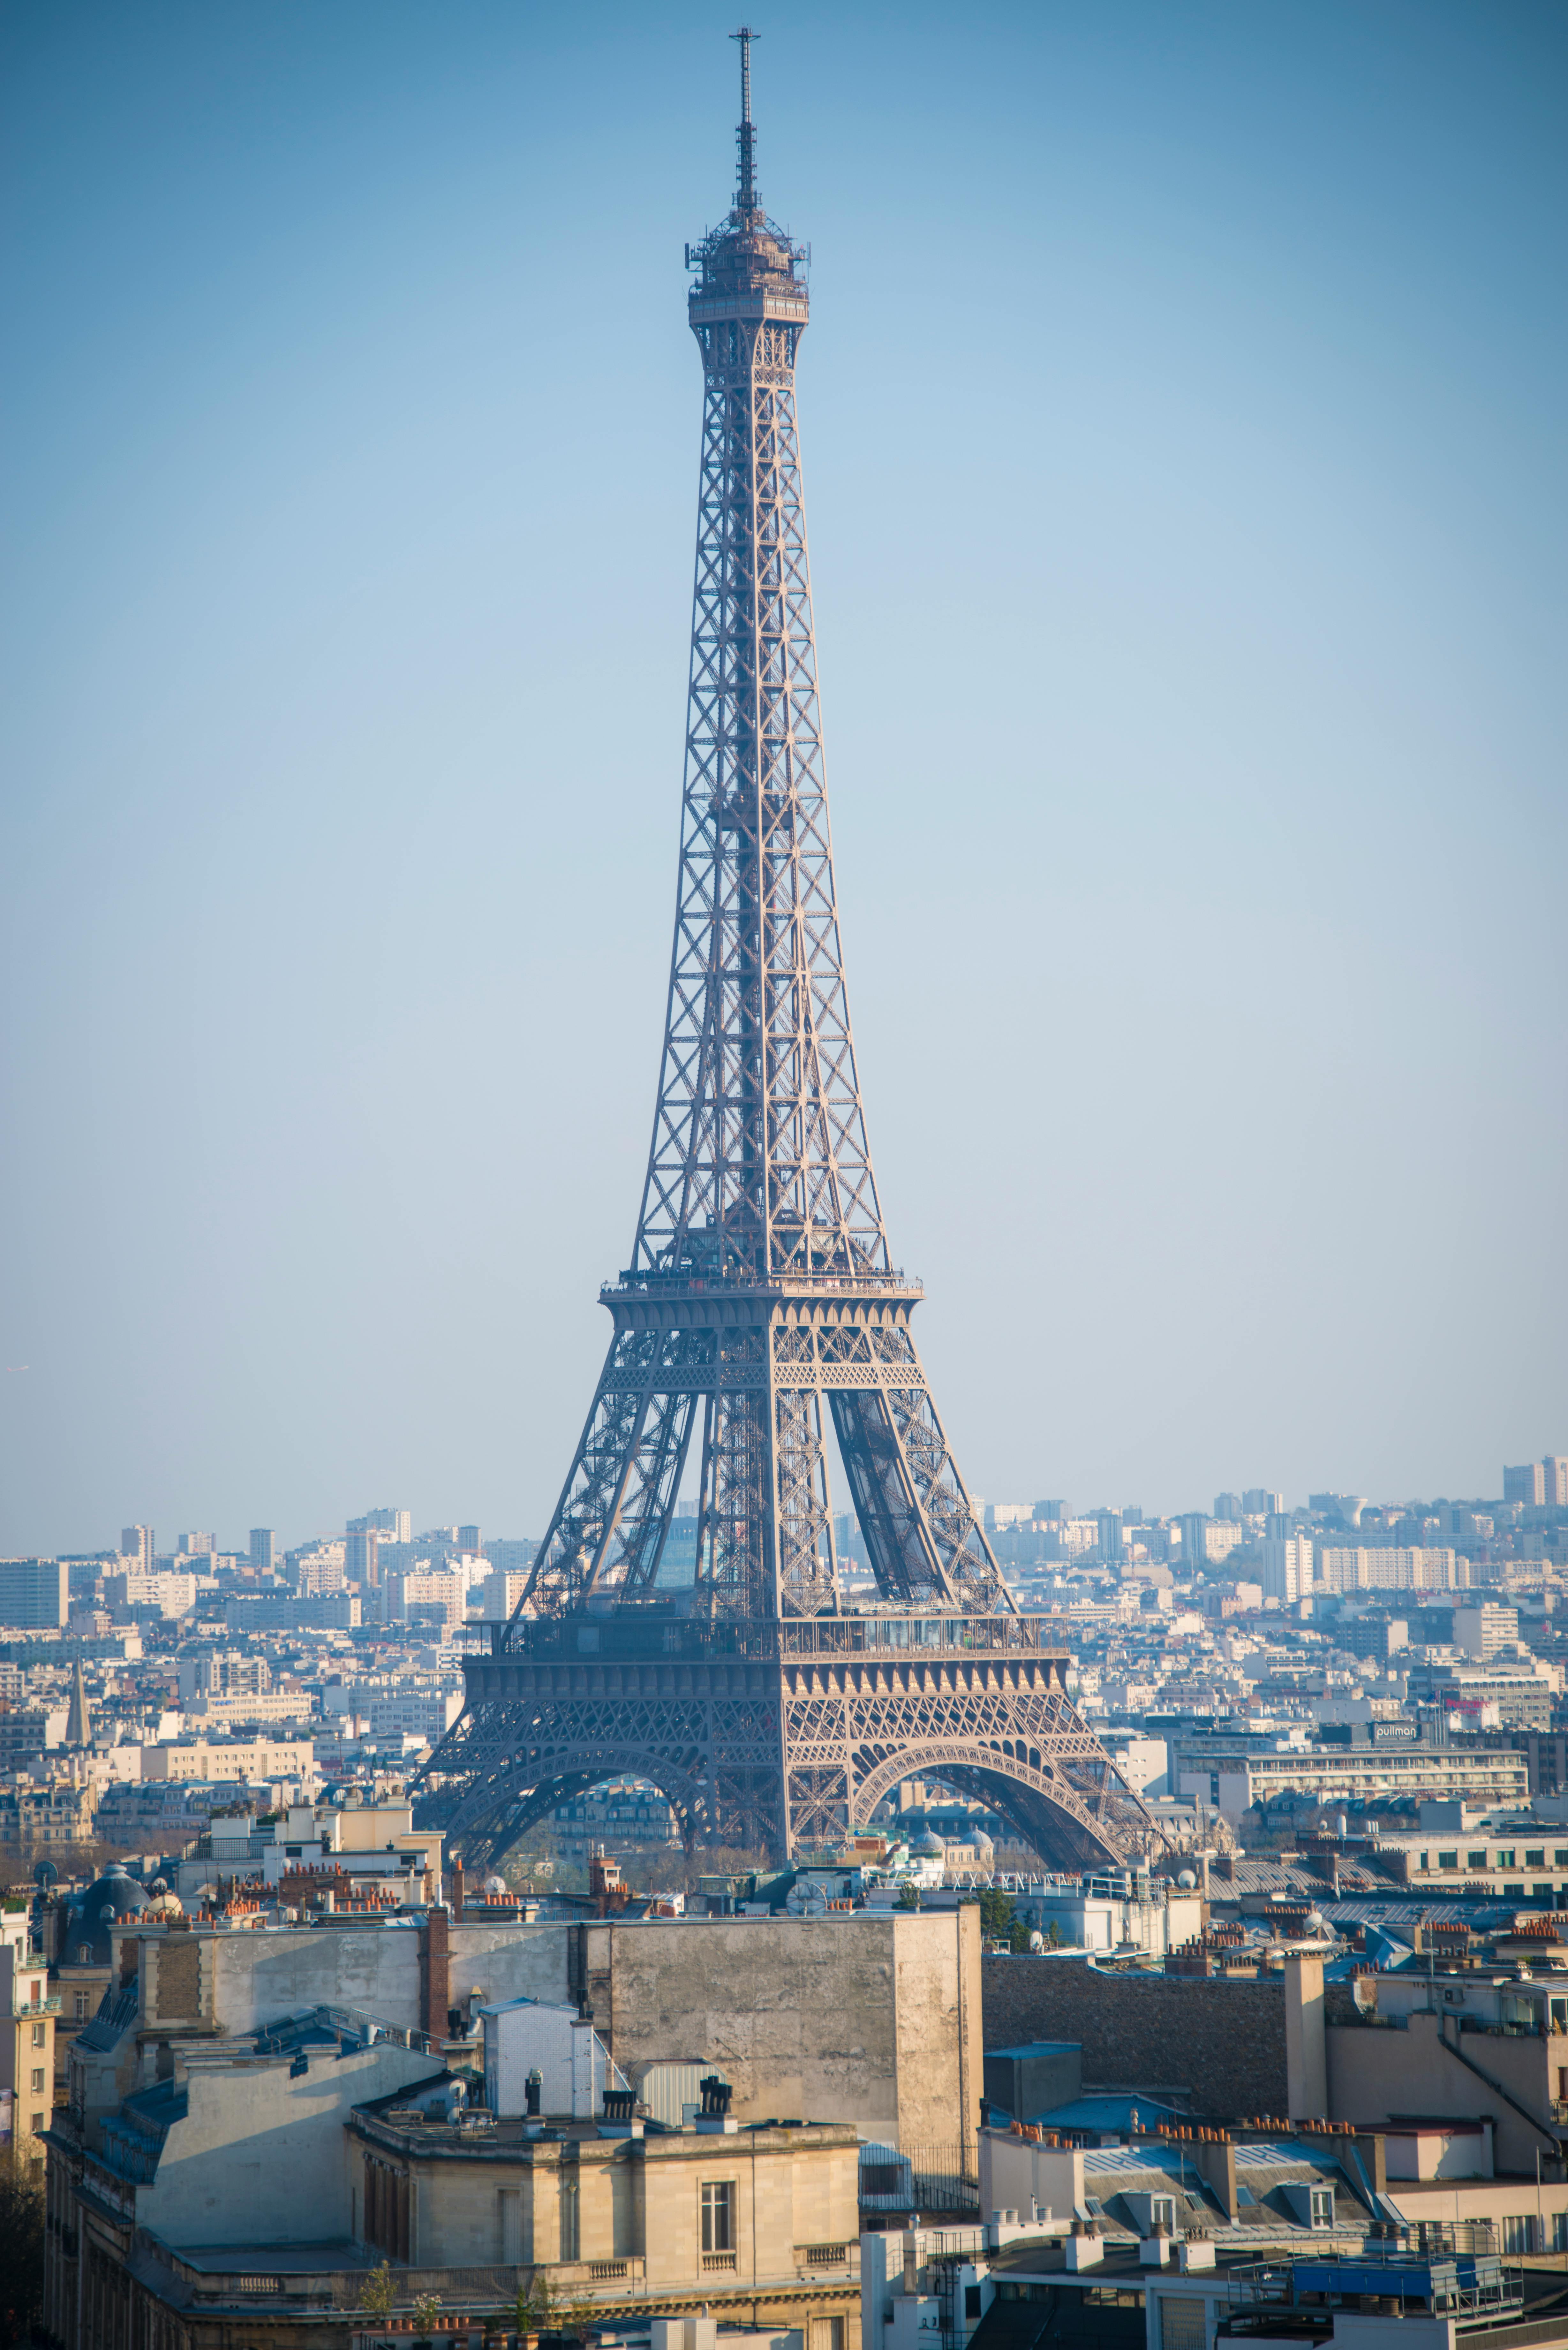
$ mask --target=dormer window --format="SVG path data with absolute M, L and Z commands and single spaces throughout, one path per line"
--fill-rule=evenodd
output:
M 1334 2198 L 1332 2189 L 1314 2187 L 1310 2195 L 1311 2224 L 1314 2228 L 1332 2228 L 1334 2221 Z

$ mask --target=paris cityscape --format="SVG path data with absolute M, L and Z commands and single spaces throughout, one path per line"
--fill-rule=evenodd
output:
M 1561 1368 L 1561 1109 L 1539 1076 L 1561 1043 L 1559 924 L 1532 875 L 1501 910 L 1447 809 L 1489 791 L 1487 823 L 1540 849 L 1561 756 L 1526 651 L 1484 662 L 1473 618 L 1401 671 L 1415 699 L 1376 703 L 1348 643 L 1380 532 L 1407 567 L 1381 626 L 1397 671 L 1400 626 L 1447 560 L 1372 463 L 1326 501 L 1345 521 L 1328 729 L 1297 774 L 1285 715 L 1321 657 L 1295 603 L 1336 437 L 1386 397 L 1409 447 L 1504 442 L 1499 379 L 1427 369 L 1439 421 L 1417 430 L 1368 359 L 1385 329 L 1346 296 L 1337 359 L 1310 383 L 1282 569 L 1228 558 L 1267 437 L 1223 426 L 1176 568 L 1244 733 L 1249 693 L 1275 698 L 1234 779 L 1249 867 L 1203 800 L 1198 747 L 1161 769 L 1199 842 L 1260 874 L 1268 921 L 1221 878 L 1229 938 L 1214 993 L 1192 903 L 1169 878 L 1162 944 L 1138 972 L 1135 884 L 1089 954 L 1073 944 L 1084 826 L 1131 868 L 1186 854 L 1168 808 L 1116 793 L 1136 734 L 1080 743 L 1075 781 L 1023 779 L 1036 827 L 965 899 L 964 847 L 1013 787 L 987 760 L 993 704 L 1019 695 L 1014 758 L 1044 719 L 1066 743 L 1080 618 L 1064 539 L 1028 539 L 1015 647 L 1050 606 L 1057 651 L 1010 651 L 1000 600 L 965 638 L 1020 510 L 1033 432 L 940 523 L 941 451 L 961 436 L 940 398 L 898 453 L 910 348 L 964 340 L 939 211 L 995 161 L 1018 107 L 1111 213 L 1108 88 L 1171 140 L 1134 174 L 1129 245 L 1151 322 L 1202 221 L 1200 276 L 1248 277 L 1248 233 L 1309 340 L 1327 317 L 1307 264 L 1331 214 L 1336 302 L 1396 179 L 1432 288 L 1463 284 L 1473 321 L 1516 260 L 1504 224 L 1560 219 L 1566 42 L 1547 10 L 1436 8 L 1430 21 L 1006 12 L 963 41 L 919 9 L 890 60 L 882 26 L 577 24 L 482 5 L 438 27 L 419 7 L 28 25 L 23 180 L 36 213 L 13 258 L 36 326 L 47 257 L 74 255 L 124 369 L 101 371 L 140 420 L 103 614 L 24 616 L 37 677 L 16 906 L 36 947 L 62 871 L 137 903 L 138 859 L 167 860 L 150 896 L 56 962 L 12 961 L 26 1164 L 11 1180 L 0 1560 L 0 2350 L 1568 2350 L 1568 1395 Z M 820 632 L 802 442 L 891 460 L 929 504 L 919 640 L 877 639 L 851 470 L 827 463 Z M 579 605 L 534 488 L 607 356 L 574 546 L 610 479 L 664 484 Z M 128 199 L 162 220 L 202 322 L 178 362 L 140 341 L 127 289 L 161 248 L 116 219 L 85 125 L 126 144 Z M 239 471 L 206 508 L 188 378 L 298 411 L 300 438 L 256 442 L 244 526 Z M 1106 533 L 1122 707 L 1191 615 Z M 508 345 L 564 164 L 597 191 L 556 285 L 560 340 Z M 336 541 L 344 607 L 312 622 L 311 523 L 350 476 L 402 538 Z M 101 688 L 177 574 L 188 619 L 125 725 Z M 678 644 L 666 442 L 698 437 L 690 638 Z M 1500 475 L 1445 520 L 1527 574 L 1535 544 Z M 928 796 L 879 661 L 964 755 Z M 80 409 L 49 420 L 43 358 L 26 381 L 41 479 L 87 442 Z M 1438 225 L 1466 193 L 1478 138 L 1495 249 L 1490 275 Z M 845 702 L 850 822 L 836 836 L 818 655 Z M 1365 158 L 1342 217 L 1315 154 L 1297 187 L 1292 141 L 1335 136 Z M 1085 596 L 1130 447 L 1087 477 L 1094 522 L 1075 548 Z M 1073 280 L 1028 178 L 1005 181 L 1047 285 Z M 413 645 L 451 639 L 417 777 Z M 516 146 L 535 253 L 484 224 Z M 836 81 L 853 84 L 884 172 L 845 167 Z M 26 475 L 17 494 L 41 545 L 68 550 L 80 525 Z M 329 338 L 350 318 L 388 406 L 333 372 Z M 1341 886 L 1331 920 L 1289 846 L 1314 826 Z M 920 235 L 879 209 L 905 126 Z M 234 265 L 224 207 L 289 193 Z M 1029 1499 L 1020 1461 L 1078 1461 L 1082 1487 Z M 493 378 L 532 421 L 490 444 L 479 421 Z M 219 536 L 182 558 L 168 531 L 182 501 Z M 1546 381 L 1530 328 L 1507 311 L 1519 378 Z M 683 738 L 645 715 L 687 675 Z M 472 1518 L 421 1526 L 412 1501 L 444 1493 Z M 319 1053 L 314 1112 L 278 1068 Z M 264 653 L 251 594 L 294 616 Z M 335 749 L 291 777 L 289 728 Z M 1035 511 L 1069 525 L 1071 462 Z M 78 242 L 67 182 L 85 171 L 93 210 Z M 1273 606 L 1277 635 L 1242 640 L 1243 607 Z

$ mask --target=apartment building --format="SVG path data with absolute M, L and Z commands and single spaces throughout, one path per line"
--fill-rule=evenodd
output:
M 68 1567 L 58 1559 L 13 1557 L 0 1560 L 0 1626 L 19 1630 L 60 1629 L 67 1626 L 69 1611 Z
M 59 1997 L 49 1991 L 47 1958 L 31 1950 L 28 1903 L 10 1897 L 0 1912 L 0 2131 L 6 2131 L 12 2147 L 28 2155 L 37 2152 L 53 2105 L 55 2020 L 59 2009 Z
M 1209 1803 L 1227 1814 L 1238 1814 L 1288 1792 L 1324 1801 L 1386 1801 L 1397 1797 L 1457 1799 L 1485 1807 L 1522 1807 L 1527 1803 L 1529 1770 L 1526 1755 L 1512 1749 L 1438 1744 L 1421 1736 L 1416 1724 L 1407 1720 L 1348 1725 L 1344 1744 L 1321 1731 L 1316 1740 L 1262 1739 L 1241 1732 L 1191 1731 L 1169 1738 L 1171 1794 Z

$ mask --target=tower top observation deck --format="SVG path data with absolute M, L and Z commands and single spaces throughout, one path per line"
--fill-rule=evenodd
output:
M 750 45 L 758 36 L 746 26 L 732 36 L 741 48 L 742 114 L 737 131 L 738 160 L 736 194 L 726 220 L 686 250 L 687 265 L 697 276 L 688 306 L 692 328 L 730 317 L 776 318 L 804 327 L 809 312 L 805 272 L 809 263 L 809 248 L 792 240 L 765 213 L 757 191 L 755 174 L 755 133 L 751 107 Z

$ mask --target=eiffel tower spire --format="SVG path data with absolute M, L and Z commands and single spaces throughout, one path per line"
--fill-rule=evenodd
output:
M 600 1294 L 614 1325 L 607 1359 L 571 1467 L 514 1617 L 468 1673 L 468 1709 L 421 1773 L 434 1816 L 501 1849 L 520 1824 L 618 1768 L 652 1776 L 696 1832 L 784 1849 L 861 1818 L 906 1769 L 929 1768 L 1008 1808 L 1040 1847 L 1104 1862 L 1137 1813 L 1064 1694 L 1064 1656 L 1015 1607 L 949 1446 L 911 1332 L 922 1289 L 893 1264 L 873 1173 L 846 989 L 826 789 L 795 397 L 795 368 L 809 314 L 806 251 L 765 214 L 756 191 L 749 28 L 742 27 L 738 185 L 729 213 L 689 252 L 689 320 L 701 357 L 704 391 L 689 700 L 673 949 L 650 1148 L 629 1263 Z M 880 1597 L 898 1616 L 845 1617 L 833 1534 L 829 1427 Z M 789 1658 L 918 1653 L 934 1646 L 963 1662 L 868 1669 L 863 1730 Z M 695 1477 L 696 1518 L 677 1513 L 688 1476 Z

